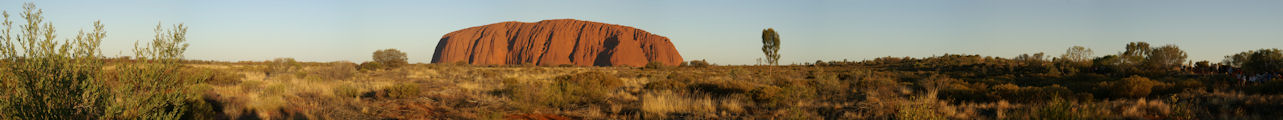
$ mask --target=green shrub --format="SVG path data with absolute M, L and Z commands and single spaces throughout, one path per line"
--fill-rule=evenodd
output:
M 750 96 L 756 102 L 764 107 L 769 108 L 785 108 L 791 106 L 800 101 L 813 99 L 816 95 L 816 92 L 814 88 L 804 86 L 800 85 L 795 85 L 793 86 L 789 86 L 779 87 L 773 86 L 759 87 L 748 92 Z
M 1165 86 L 1166 83 L 1158 82 L 1145 77 L 1137 76 L 1133 75 L 1133 76 L 1121 79 L 1121 81 L 1109 82 L 1105 82 L 1101 83 L 1101 86 L 1105 86 L 1109 88 L 1108 90 L 1112 91 L 1115 96 L 1120 97 L 1144 97 L 1149 95 L 1153 90 L 1157 86 Z
M 263 87 L 264 83 L 261 81 L 243 81 L 237 86 L 240 86 L 243 92 L 255 92 L 263 90 L 264 86 Z
M 606 96 L 616 90 L 623 85 L 622 81 L 612 74 L 594 71 L 560 76 L 556 77 L 551 84 L 533 83 L 521 83 L 514 80 L 505 80 L 506 88 L 501 93 L 509 94 L 514 100 L 523 101 L 522 103 L 530 103 L 537 105 L 562 108 L 588 104 L 595 104 L 606 100 Z
M 355 87 L 349 84 L 344 84 L 339 86 L 338 86 L 333 89 L 334 94 L 339 97 L 350 98 L 355 98 L 360 96 L 361 92 Z
M 8 20 L 9 14 L 3 12 L 5 29 L 0 42 L 0 57 L 4 62 L 2 71 L 4 76 L 0 76 L 0 91 L 5 98 L 0 100 L 0 119 L 93 119 L 103 107 L 100 99 L 106 90 L 98 77 L 103 64 L 100 58 L 98 46 L 104 36 L 103 25 L 98 22 L 94 22 L 94 30 L 88 33 L 82 32 L 73 39 L 66 41 L 58 41 L 52 24 L 44 21 L 43 11 L 35 7 L 34 3 L 28 3 L 23 6 L 24 11 L 19 14 L 27 21 L 17 27 L 13 27 L 13 21 Z M 14 28 L 18 28 L 19 34 L 10 33 Z
M 136 46 L 135 53 L 140 59 L 131 63 L 116 65 L 114 70 L 102 70 L 103 62 L 98 47 L 105 34 L 102 23 L 94 22 L 92 32 L 82 32 L 68 41 L 56 41 L 56 36 L 52 24 L 43 21 L 42 10 L 37 9 L 33 3 L 26 3 L 21 16 L 26 19 L 26 24 L 19 26 L 21 34 L 11 34 L 13 22 L 8 20 L 8 12 L 4 13 L 5 32 L 0 43 L 0 55 L 4 62 L 0 85 L 0 93 L 6 93 L 5 98 L 0 100 L 0 118 L 7 119 L 177 119 L 195 113 L 185 112 L 198 107 L 193 107 L 190 101 L 199 101 L 200 97 L 190 85 L 201 82 L 200 72 L 190 69 L 184 69 L 179 63 L 186 46 L 185 40 L 186 27 L 180 24 L 171 29 L 164 29 L 158 24 L 156 28 L 156 38 L 147 46 Z
M 1035 117 L 1039 119 L 1071 120 L 1096 119 L 1108 119 L 1112 116 L 1099 115 L 1100 112 L 1108 112 L 1106 111 L 1102 111 L 1094 104 L 1090 102 L 1078 102 L 1061 99 L 1052 99 L 1039 104 L 1032 105 L 1033 112 L 1030 117 Z
M 779 103 L 788 97 L 785 94 L 783 89 L 778 87 L 772 86 L 764 86 L 766 87 L 761 87 L 754 89 L 749 92 L 750 97 L 757 103 L 775 107 L 781 106 Z
M 300 68 L 299 63 L 292 58 L 277 58 L 270 61 L 266 61 L 264 67 L 267 67 L 263 71 L 267 77 L 271 77 L 275 76 L 286 75 L 295 71 Z
M 373 56 L 373 61 L 380 64 L 380 67 L 384 67 L 381 69 L 385 69 L 398 68 L 404 66 L 408 64 L 406 54 L 398 50 L 394 49 L 385 49 L 383 50 L 379 50 L 374 52 L 372 58 Z
M 667 67 L 664 64 L 664 63 L 656 61 L 653 61 L 649 62 L 642 68 L 647 69 L 662 69 Z
M 189 101 L 197 101 L 201 100 L 198 89 L 194 89 L 192 85 L 200 83 L 201 76 L 191 76 L 197 73 L 181 64 L 181 57 L 187 46 L 185 37 L 186 27 L 179 23 L 172 29 L 162 29 L 161 25 L 157 25 L 157 36 L 151 43 L 149 47 L 140 47 L 135 50 L 136 55 L 142 61 L 151 61 L 126 64 L 117 67 L 121 74 L 114 77 L 115 81 L 120 83 L 111 90 L 104 99 L 105 105 L 103 119 L 174 119 L 181 118 L 191 110 L 187 108 L 202 108 L 190 106 Z
M 937 110 L 942 109 L 934 103 L 933 97 L 925 96 L 915 96 L 911 102 L 899 105 L 899 109 L 897 110 L 895 115 L 897 119 L 912 120 L 946 120 L 946 116 Z
M 614 74 L 593 71 L 595 72 L 588 72 L 555 77 L 554 89 L 559 89 L 558 91 L 569 93 L 572 95 L 577 96 L 586 97 L 591 99 L 600 98 L 612 92 L 619 87 L 623 85 L 622 80 L 618 79 Z
M 1029 86 L 1021 87 L 1010 83 L 993 86 L 991 89 L 1002 99 L 1022 103 L 1030 103 L 1041 102 L 1056 99 L 1077 99 L 1090 98 L 1090 97 L 1077 94 L 1065 87 L 1057 85 L 1045 86 L 1040 87 L 1036 86 Z
M 263 88 L 259 91 L 258 92 L 262 93 L 264 95 L 281 95 L 285 93 L 286 91 L 286 85 L 282 84 L 272 84 Z
M 643 88 L 649 90 L 678 90 L 682 89 L 687 88 L 688 84 L 688 83 L 680 81 L 669 79 L 661 79 L 647 83 L 643 85 Z
M 699 81 L 689 85 L 685 88 L 693 91 L 697 91 L 700 93 L 704 93 L 709 94 L 716 97 L 724 97 L 737 94 L 742 94 L 751 91 L 758 87 L 753 84 L 754 83 L 735 81 Z
M 243 78 L 245 78 L 245 74 L 235 73 L 230 71 L 224 70 L 206 70 L 206 72 L 204 72 L 208 77 L 203 80 L 205 83 L 217 85 L 234 85 L 240 83 Z
M 379 70 L 385 67 L 381 64 L 381 63 L 369 61 L 365 62 L 362 62 L 362 63 L 358 65 L 358 69 L 361 70 Z
M 419 96 L 421 91 L 419 85 L 415 83 L 403 83 L 391 86 L 385 88 L 383 92 L 386 97 L 391 98 L 400 99 L 411 98 L 415 98 Z
M 316 69 L 311 71 L 312 75 L 321 77 L 319 79 L 334 80 L 345 80 L 350 78 L 356 75 L 357 65 L 353 63 L 347 62 L 333 62 L 331 63 L 327 63 L 327 65 Z
M 701 59 L 702 60 L 693 60 L 688 62 L 687 66 L 692 67 L 699 67 L 699 68 L 712 66 L 714 66 L 705 60 Z
M 577 65 L 569 64 L 559 64 L 561 65 L 557 65 L 557 67 L 574 67 Z M 462 64 L 465 65 L 466 65 L 466 63 L 466 62 Z

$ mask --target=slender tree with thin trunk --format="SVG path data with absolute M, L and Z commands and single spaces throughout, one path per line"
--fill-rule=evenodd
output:
M 766 63 L 773 65 L 778 65 L 778 61 L 780 57 L 778 52 L 780 48 L 780 43 L 779 36 L 776 31 L 771 28 L 763 30 L 762 37 L 762 41 L 763 45 L 762 50 L 765 54 L 765 59 Z

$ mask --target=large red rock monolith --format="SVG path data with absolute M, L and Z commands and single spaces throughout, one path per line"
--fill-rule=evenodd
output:
M 517 64 L 558 65 L 567 64 L 583 66 L 643 66 L 652 61 L 671 66 L 680 64 L 683 60 L 668 38 L 627 26 L 569 19 L 556 19 L 554 20 L 545 20 L 533 23 L 519 22 L 504 22 L 468 28 L 448 33 L 441 38 L 432 59 L 432 63 L 452 63 L 461 61 L 476 65 Z

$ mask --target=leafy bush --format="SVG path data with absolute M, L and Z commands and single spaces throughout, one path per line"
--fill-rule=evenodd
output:
M 897 119 L 912 120 L 946 120 L 945 115 L 938 111 L 939 107 L 935 103 L 934 97 L 924 96 L 915 96 L 911 102 L 904 104 L 900 105 L 895 115 Z
M 656 61 L 652 61 L 650 62 L 649 62 L 642 68 L 647 69 L 662 69 L 667 67 L 661 62 Z
M 5 29 L 0 42 L 0 56 L 4 62 L 2 71 L 4 76 L 0 76 L 0 93 L 6 98 L 0 99 L 0 118 L 5 119 L 93 119 L 103 107 L 101 96 L 109 88 L 104 88 L 97 77 L 103 65 L 99 52 L 98 46 L 105 34 L 102 23 L 94 22 L 94 30 L 88 33 L 82 32 L 68 41 L 56 41 L 54 29 L 51 23 L 44 22 L 43 11 L 35 7 L 34 3 L 28 3 L 23 6 L 24 11 L 19 14 L 26 20 L 25 24 L 19 25 L 20 34 L 9 33 L 14 28 L 7 12 L 3 13 Z
M 27 3 L 21 16 L 26 19 L 26 24 L 20 26 L 22 34 L 12 34 L 12 21 L 8 20 L 8 12 L 4 13 L 4 34 L 0 43 L 0 57 L 3 57 L 3 73 L 0 92 L 6 93 L 5 98 L 0 100 L 0 118 L 9 119 L 176 119 L 192 113 L 186 112 L 194 108 L 209 108 L 207 107 L 192 107 L 200 99 L 190 85 L 199 83 L 201 78 L 196 70 L 185 69 L 179 64 L 181 56 L 186 49 L 185 38 L 186 27 L 180 24 L 171 29 L 164 29 L 158 24 L 155 31 L 157 34 L 148 46 L 136 46 L 135 53 L 139 58 L 137 62 L 117 65 L 114 71 L 102 69 L 103 63 L 98 47 L 105 34 L 102 23 L 94 22 L 92 32 L 82 32 L 74 38 L 64 42 L 55 41 L 56 37 L 52 24 L 43 21 L 42 10 L 37 9 L 33 3 Z
M 1056 99 L 1081 99 L 1090 98 L 1090 95 L 1075 94 L 1073 91 L 1065 87 L 1059 85 L 1043 86 L 1027 86 L 1023 87 L 1012 84 L 1003 84 L 999 85 L 992 86 L 993 91 L 1002 99 L 1022 103 L 1031 103 L 1051 100 Z
M 1082 106 L 1084 105 L 1074 102 L 1061 99 L 1053 99 L 1048 102 L 1038 105 L 1034 110 L 1034 114 L 1036 117 L 1048 119 L 1074 120 L 1079 119 L 1087 119 L 1092 116 L 1088 114 Z
M 418 84 L 414 83 L 403 83 L 391 86 L 385 88 L 383 92 L 386 97 L 390 98 L 401 99 L 410 98 L 414 98 L 419 96 L 421 91 Z
M 511 96 L 513 100 L 524 101 L 521 103 L 532 103 L 537 105 L 562 108 L 586 104 L 591 104 L 598 103 L 605 100 L 605 96 L 612 93 L 622 85 L 622 81 L 612 74 L 594 71 L 560 76 L 554 78 L 554 82 L 550 84 L 534 83 L 523 83 L 516 80 L 505 80 L 506 89 L 498 92 Z
M 1251 50 L 1231 55 L 1225 57 L 1223 64 L 1240 68 L 1247 73 L 1272 73 L 1283 72 L 1283 50 L 1275 48 L 1265 49 Z
M 702 60 L 693 60 L 686 63 L 688 63 L 687 66 L 692 67 L 701 67 L 699 68 L 705 67 L 714 66 L 705 60 L 701 59 Z
M 779 104 L 788 97 L 783 92 L 784 90 L 782 88 L 774 86 L 766 86 L 762 87 L 756 88 L 750 91 L 749 94 L 752 99 L 760 104 L 765 104 L 769 106 L 777 107 L 782 105 Z
M 363 62 L 357 66 L 359 70 L 379 70 L 385 68 L 382 64 L 377 62 L 367 61 L 368 62 Z
M 299 63 L 292 58 L 277 58 L 270 61 L 265 62 L 265 68 L 263 72 L 269 77 L 289 74 L 300 68 Z
M 720 97 L 724 97 L 732 95 L 741 94 L 751 91 L 757 87 L 751 83 L 739 81 L 699 81 L 689 85 L 685 88 L 687 89 L 697 91 L 700 93 L 704 93 L 709 94 L 713 96 Z
M 327 63 L 327 65 L 316 69 L 311 71 L 314 76 L 320 76 L 320 79 L 333 80 L 343 80 L 348 79 L 356 75 L 357 65 L 353 63 L 349 62 L 333 62 L 331 63 Z
M 361 93 L 357 88 L 349 84 L 344 84 L 334 88 L 333 91 L 336 96 L 348 98 L 352 98 L 359 97 Z
M 680 81 L 669 79 L 660 79 L 658 80 L 652 81 L 643 85 L 644 90 L 645 89 L 652 90 L 678 90 L 686 88 L 688 85 L 688 83 Z
M 235 73 L 230 71 L 222 70 L 208 70 L 204 72 L 209 77 L 206 77 L 203 81 L 206 83 L 218 85 L 234 85 L 240 83 L 243 78 L 245 78 L 245 74 Z
M 772 86 L 758 87 L 748 92 L 751 98 L 760 105 L 767 108 L 783 108 L 788 107 L 793 105 L 799 101 L 812 99 L 816 96 L 816 92 L 814 88 L 803 86 L 805 85 L 792 85 L 780 87 Z
M 1158 82 L 1145 77 L 1137 76 L 1133 76 L 1124 78 L 1120 81 L 1112 82 L 1105 82 L 1100 84 L 1108 87 L 1110 91 L 1113 91 L 1116 96 L 1121 97 L 1144 97 L 1149 95 L 1153 89 L 1157 86 L 1165 86 L 1166 83 Z
M 175 119 L 183 117 L 186 111 L 192 111 L 187 108 L 203 108 L 201 107 L 191 107 L 190 101 L 201 101 L 199 91 L 191 86 L 200 83 L 201 76 L 193 76 L 194 72 L 181 64 L 182 55 L 187 46 L 185 35 L 187 28 L 181 24 L 176 25 L 171 29 L 164 29 L 158 24 L 156 28 L 157 35 L 151 42 L 150 46 L 136 48 L 135 52 L 141 61 L 152 61 L 150 62 L 139 62 L 118 66 L 117 68 L 123 74 L 114 77 L 115 82 L 121 82 L 104 97 L 105 105 L 103 118 L 110 119 Z
M 382 50 L 378 50 L 373 53 L 373 61 L 380 64 L 380 67 L 383 67 L 383 69 L 399 68 L 400 67 L 408 64 L 406 54 L 398 50 L 394 49 L 386 49 Z
M 623 85 L 623 81 L 619 79 L 613 74 L 593 71 L 595 72 L 588 72 L 555 77 L 554 88 L 559 89 L 562 91 L 570 93 L 573 95 L 594 98 L 600 98 L 613 91 Z

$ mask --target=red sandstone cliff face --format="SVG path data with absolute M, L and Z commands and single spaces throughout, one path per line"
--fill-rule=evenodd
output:
M 441 38 L 432 59 L 432 63 L 449 63 L 461 61 L 476 65 L 505 64 L 519 64 L 530 63 L 540 65 L 554 65 L 569 64 L 583 66 L 643 66 L 653 60 L 671 66 L 676 65 L 684 61 L 668 38 L 630 27 L 618 25 L 569 19 L 542 20 L 534 23 L 516 22 L 504 22 L 468 28 L 448 33 Z

